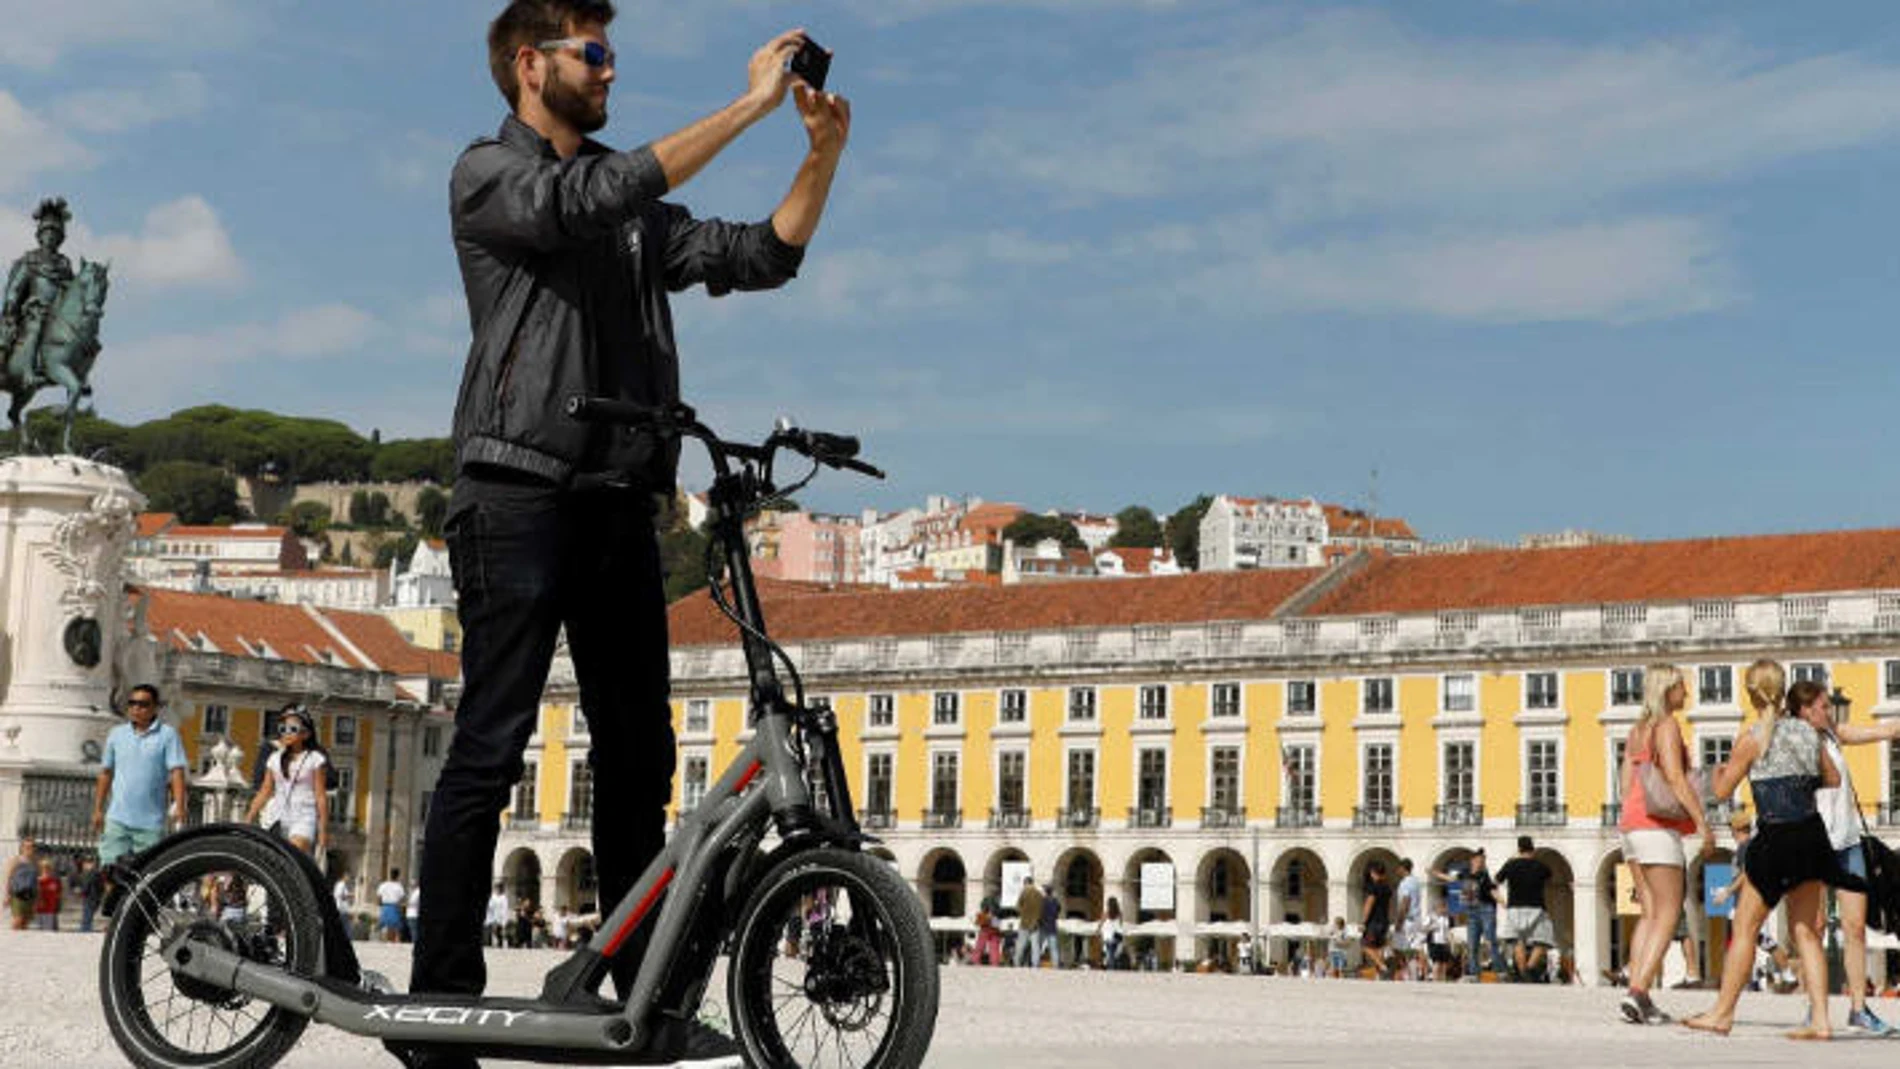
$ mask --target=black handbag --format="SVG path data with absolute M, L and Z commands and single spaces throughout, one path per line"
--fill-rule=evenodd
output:
M 1870 928 L 1892 934 L 1900 934 L 1900 856 L 1872 831 L 1859 804 L 1857 793 L 1850 778 L 1847 782 L 1855 813 L 1861 823 L 1860 845 L 1867 868 L 1866 891 L 1868 902 L 1866 923 Z

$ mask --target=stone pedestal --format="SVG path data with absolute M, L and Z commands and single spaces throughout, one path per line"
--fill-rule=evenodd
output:
M 126 638 L 122 559 L 144 501 L 121 470 L 73 457 L 14 457 L 0 462 L 0 851 L 13 852 L 23 823 L 38 817 L 35 798 L 26 789 L 29 780 L 87 778 L 97 773 L 98 745 L 119 719 L 112 706 L 115 661 Z M 70 802 L 60 790 L 62 809 Z

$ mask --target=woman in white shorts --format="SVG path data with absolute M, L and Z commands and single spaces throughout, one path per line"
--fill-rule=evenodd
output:
M 1689 833 L 1700 836 L 1703 856 L 1713 852 L 1714 840 L 1699 798 L 1687 779 L 1688 748 L 1675 715 L 1686 705 L 1686 686 L 1681 671 L 1672 665 L 1653 665 L 1645 669 L 1643 714 L 1631 728 L 1620 773 L 1622 809 L 1619 822 L 1624 860 L 1629 865 L 1642 914 L 1632 938 L 1627 992 L 1618 1009 L 1626 1020 L 1637 1025 L 1667 1020 L 1648 995 L 1660 975 L 1663 958 L 1674 937 L 1684 904 L 1686 861 L 1682 838 Z M 1657 769 L 1688 818 L 1664 818 L 1651 813 L 1642 772 L 1647 765 Z
M 307 853 L 327 847 L 328 804 L 326 768 L 327 754 L 316 740 L 312 719 L 300 706 L 291 705 L 281 712 L 277 730 L 281 748 L 266 764 L 245 821 L 257 821 L 262 811 L 264 824 L 289 840 L 296 848 Z

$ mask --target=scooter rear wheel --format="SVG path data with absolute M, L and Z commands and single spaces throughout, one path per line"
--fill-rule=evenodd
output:
M 734 1032 L 748 1066 L 776 1069 L 911 1069 L 921 1064 L 933 1034 L 939 999 L 939 980 L 932 939 L 918 899 L 886 862 L 866 854 L 827 848 L 798 853 L 782 861 L 760 879 L 735 933 L 727 983 Z
M 162 850 L 144 866 L 140 881 L 119 903 L 105 931 L 100 964 L 101 997 L 110 1031 L 129 1061 L 146 1069 L 262 1069 L 277 1062 L 305 1030 L 307 1018 L 214 985 L 173 974 L 159 952 L 181 931 L 252 960 L 269 963 L 303 975 L 316 974 L 321 952 L 320 914 L 314 894 L 294 865 L 267 845 L 234 836 L 214 835 L 185 840 Z

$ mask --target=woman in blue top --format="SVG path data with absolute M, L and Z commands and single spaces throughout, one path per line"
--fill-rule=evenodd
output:
M 1714 794 L 1728 798 L 1746 774 L 1758 813 L 1756 832 L 1744 859 L 1742 888 L 1732 920 L 1732 933 L 1716 1004 L 1709 1011 L 1682 1021 L 1689 1028 L 1726 1035 L 1730 1031 L 1741 990 L 1752 969 L 1756 938 L 1765 920 L 1785 895 L 1789 902 L 1789 919 L 1811 1008 L 1809 1026 L 1787 1033 L 1793 1039 L 1820 1040 L 1831 1038 L 1826 1008 L 1827 988 L 1823 950 L 1815 925 L 1823 884 L 1844 882 L 1816 804 L 1816 790 L 1840 785 L 1840 772 L 1828 756 L 1815 729 L 1801 716 L 1813 703 L 1827 703 L 1826 689 L 1814 681 L 1797 681 L 1782 700 L 1785 677 L 1780 666 L 1764 659 L 1751 666 L 1746 678 L 1748 694 L 1760 718 L 1737 737 L 1730 760 L 1714 773 Z

